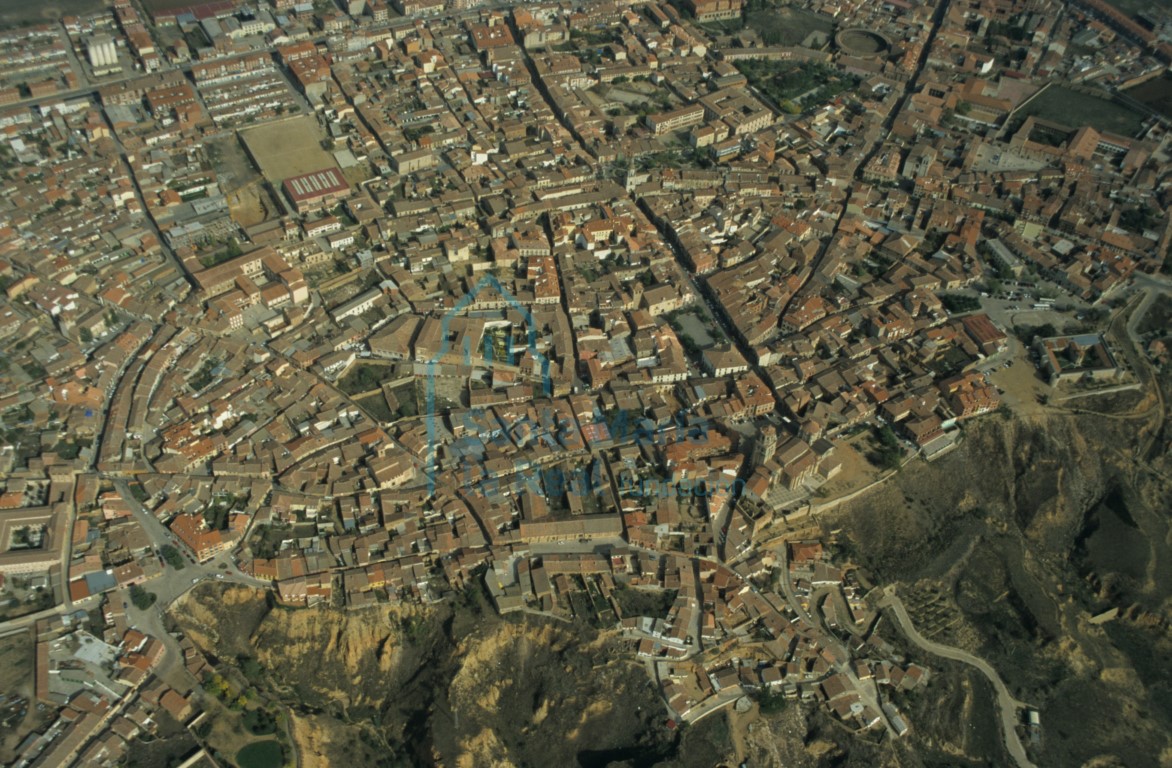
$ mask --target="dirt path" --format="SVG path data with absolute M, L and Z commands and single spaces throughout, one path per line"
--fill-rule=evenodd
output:
M 728 709 L 729 729 L 735 755 L 735 765 L 743 764 L 748 755 L 749 726 L 758 718 L 758 707 L 755 701 L 747 712 L 738 712 L 735 706 Z

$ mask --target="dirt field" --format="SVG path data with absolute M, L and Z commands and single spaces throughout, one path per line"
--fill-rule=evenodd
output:
M 821 498 L 814 500 L 818 503 L 847 495 L 871 483 L 883 473 L 870 463 L 860 451 L 866 446 L 866 432 L 841 443 L 834 456 L 842 462 L 842 471 L 821 488 Z
M 19 696 L 29 701 L 33 695 L 34 643 L 30 632 L 22 632 L 0 639 L 0 695 L 4 695 L 9 700 Z M 13 723 L 12 727 L 0 729 L 0 764 L 8 764 L 15 756 L 12 751 L 26 734 L 39 725 L 42 716 L 30 702 L 27 714 L 19 724 Z M 8 713 L 6 708 L 0 707 L 0 718 L 6 717 Z
M 371 178 L 375 175 L 369 163 L 363 162 L 342 170 L 343 176 L 352 187 L 356 187 L 365 181 Z
M 259 171 L 254 165 L 236 135 L 228 134 L 208 141 L 206 145 L 206 154 L 215 171 L 222 190 L 228 193 L 261 178 Z
M 239 134 L 264 176 L 277 186 L 286 178 L 327 168 L 336 167 L 333 157 L 321 147 L 320 142 L 323 136 L 314 118 L 304 116 L 274 122 L 244 131 Z
M 231 217 L 243 227 L 249 227 L 263 222 L 270 218 L 279 215 L 279 210 L 262 184 L 255 183 L 227 194 L 227 199 Z
M 748 14 L 746 26 L 758 32 L 766 45 L 777 45 L 794 46 L 804 44 L 811 34 L 818 33 L 828 38 L 833 31 L 834 23 L 832 19 L 823 15 L 787 7 L 752 12 Z
M 32 696 L 34 653 L 32 638 L 28 632 L 23 632 L 0 639 L 0 694 Z
M 1043 398 L 1048 398 L 1053 394 L 1053 390 L 1043 379 L 1028 357 L 1021 343 L 1016 339 L 1009 339 L 1012 350 L 1012 364 L 1010 368 L 996 367 L 990 377 L 991 382 L 1003 391 L 1002 402 L 1020 416 L 1029 417 L 1039 416 L 1045 412 L 1045 406 L 1041 405 Z

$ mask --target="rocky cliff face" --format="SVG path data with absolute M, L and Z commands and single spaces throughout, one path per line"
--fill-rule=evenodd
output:
M 311 766 L 347 765 L 377 745 L 380 765 L 601 765 L 632 758 L 646 764 L 673 754 L 674 736 L 666 727 L 662 705 L 643 667 L 627 659 L 616 638 L 578 626 L 531 618 L 512 621 L 465 606 L 341 611 L 324 608 L 264 610 L 265 596 L 250 590 L 219 588 L 194 593 L 176 619 L 197 645 L 227 664 L 242 656 L 254 656 L 264 668 L 269 692 L 290 707 L 299 750 Z M 236 618 L 243 613 L 258 617 L 250 631 Z
M 383 681 L 402 675 L 403 645 L 397 623 L 414 616 L 426 622 L 426 612 L 421 609 L 412 612 L 381 610 L 346 612 L 323 609 L 291 610 L 278 608 L 269 614 L 253 634 L 249 642 L 261 664 L 269 670 L 277 683 L 295 690 L 310 700 L 341 702 L 346 707 L 376 706 Z

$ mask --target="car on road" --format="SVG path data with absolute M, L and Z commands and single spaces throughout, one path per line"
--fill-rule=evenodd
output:
M 197 577 L 192 579 L 192 584 L 196 584 L 199 583 L 200 579 L 200 578 Z
M 224 574 L 220 573 L 217 573 L 216 576 L 217 579 L 224 579 Z

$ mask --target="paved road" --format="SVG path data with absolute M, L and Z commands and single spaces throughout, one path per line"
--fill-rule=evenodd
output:
M 82 87 L 93 87 L 84 66 L 78 57 L 72 41 L 67 33 L 63 22 L 58 22 L 56 31 L 63 43 L 67 57 Z
M 194 581 L 215 578 L 259 588 L 271 587 L 270 582 L 254 578 L 240 571 L 233 560 L 230 552 L 224 552 L 202 564 L 192 562 L 187 549 L 175 539 L 164 524 L 131 495 L 128 480 L 115 478 L 114 485 L 130 507 L 135 518 L 147 533 L 155 547 L 160 548 L 168 544 L 174 546 L 182 552 L 188 564 L 181 572 L 168 566 L 159 578 L 150 582 L 151 588 L 162 600 L 172 601 L 192 587 Z
M 1143 342 L 1138 332 L 1138 326 L 1158 296 L 1162 294 L 1172 294 L 1172 287 L 1152 276 L 1144 275 L 1136 280 L 1138 290 L 1142 291 L 1144 295 L 1142 300 L 1130 317 L 1126 326 L 1127 332 L 1132 341 L 1138 344 Z
M 940 657 L 962 662 L 974 667 L 987 677 L 995 689 L 999 703 L 1001 724 L 1007 750 L 1019 768 L 1034 768 L 1015 729 L 1020 722 L 1018 711 L 1027 705 L 1013 697 L 997 671 L 983 659 L 960 649 L 935 642 L 923 637 L 915 627 L 904 605 L 890 585 L 884 591 L 884 598 L 879 605 L 891 608 L 902 630 L 911 642 L 921 649 Z
M 115 478 L 114 484 L 120 494 L 127 502 L 135 519 L 147 533 L 156 549 L 171 544 L 183 554 L 186 564 L 182 571 L 167 565 L 160 576 L 146 583 L 144 588 L 158 596 L 155 604 L 144 610 L 139 609 L 130 601 L 127 590 L 121 590 L 110 598 L 123 600 L 129 625 L 162 641 L 167 651 L 155 672 L 157 676 L 173 687 L 182 690 L 190 688 L 193 683 L 182 663 L 182 652 L 178 642 L 166 629 L 164 614 L 169 606 L 200 583 L 210 580 L 238 583 L 265 589 L 269 584 L 240 572 L 228 552 L 223 553 L 203 564 L 194 563 L 184 545 L 177 543 L 165 526 L 130 493 L 128 481 Z
M 592 539 L 588 541 L 540 542 L 530 545 L 530 551 L 533 556 L 546 555 L 573 554 L 592 554 L 611 549 L 629 549 L 630 545 L 621 537 L 609 537 L 605 538 Z
M 701 702 L 690 710 L 686 719 L 688 723 L 693 724 L 726 707 L 746 694 L 738 688 L 734 693 L 722 691 Z
M 1155 370 L 1144 351 L 1138 329 L 1139 324 L 1147 314 L 1152 304 L 1159 295 L 1172 293 L 1172 286 L 1161 279 L 1145 275 L 1143 280 L 1136 280 L 1144 294 L 1143 298 L 1128 320 L 1125 328 L 1126 338 L 1119 334 L 1117 340 L 1118 345 L 1127 345 L 1126 354 L 1132 362 L 1132 371 L 1140 379 L 1140 370 L 1144 372 L 1145 385 L 1149 382 L 1156 397 L 1157 413 L 1158 419 L 1153 422 L 1150 433 L 1136 452 L 1136 460 L 1143 466 L 1161 432 L 1162 425 L 1166 423 L 1167 413 L 1162 384 Z
M 1142 347 L 1142 340 L 1138 333 L 1138 326 L 1159 293 L 1169 291 L 1167 287 L 1157 284 L 1149 284 L 1129 302 L 1118 309 L 1109 322 L 1106 336 L 1112 343 L 1117 359 L 1122 356 L 1134 377 L 1146 386 L 1150 385 L 1156 398 L 1157 418 L 1153 423 L 1150 437 L 1146 445 L 1140 449 L 1137 455 L 1146 456 L 1166 416 L 1163 393 L 1158 376 Z M 1136 305 L 1126 323 L 1121 323 L 1133 301 Z M 1133 415 L 1142 415 L 1146 410 Z

